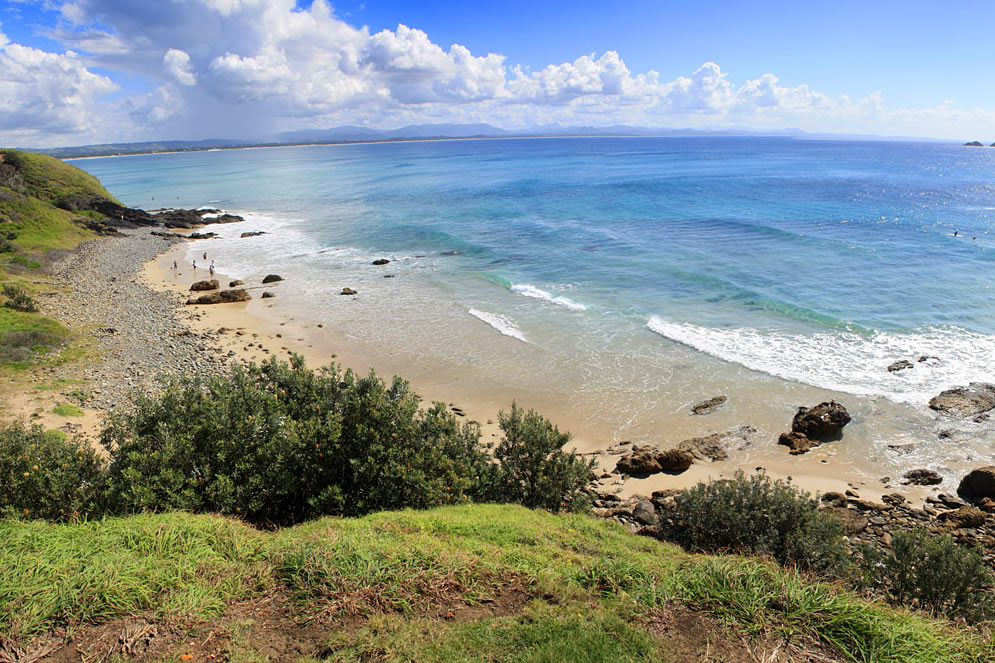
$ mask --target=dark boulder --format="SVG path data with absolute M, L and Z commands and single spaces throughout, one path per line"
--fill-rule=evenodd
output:
M 215 304 L 248 301 L 252 297 L 243 289 L 236 289 L 210 293 L 194 298 L 189 299 L 186 303 L 188 305 L 198 305 Z
M 800 407 L 792 422 L 792 432 L 803 434 L 811 440 L 826 441 L 839 434 L 843 427 L 851 421 L 851 417 L 843 406 L 833 401 L 821 403 L 811 408 Z
M 284 280 L 281 276 L 274 274 L 269 274 L 263 278 L 262 283 L 266 284 L 274 282 L 278 282 Z
M 271 291 L 264 291 L 262 294 L 261 298 L 271 298 L 275 297 L 275 294 Z
M 790 454 L 797 455 L 805 453 L 815 446 L 820 445 L 819 441 L 813 441 L 804 434 L 796 432 L 789 432 L 780 434 L 778 440 L 778 444 L 788 446 Z
M 892 363 L 886 368 L 890 372 L 896 372 L 915 367 L 911 361 L 903 359 Z
M 941 512 L 936 519 L 951 529 L 969 528 L 981 526 L 986 522 L 987 516 L 984 512 L 977 508 L 972 506 L 963 506 L 954 510 Z
M 908 484 L 928 486 L 926 485 L 937 485 L 943 482 L 942 476 L 934 471 L 926 469 L 915 469 L 904 474 L 903 477 L 906 480 L 902 483 Z
M 974 470 L 967 474 L 961 481 L 957 490 L 958 495 L 964 499 L 975 500 L 985 498 L 990 498 L 995 499 L 995 466 L 986 466 Z
M 247 231 L 249 232 L 244 232 L 240 234 L 240 238 L 243 238 L 259 236 L 266 234 L 264 231 Z
M 663 469 L 657 459 L 653 449 L 642 447 L 636 447 L 629 453 L 619 459 L 616 466 L 616 471 L 626 474 L 633 475 L 645 475 L 660 473 Z
M 191 291 L 203 291 L 218 290 L 220 286 L 218 280 L 214 279 L 215 280 L 208 280 L 198 281 L 192 284 L 190 288 Z
M 353 289 L 348 287 L 344 287 L 341 292 L 340 294 L 343 295 L 355 295 L 359 293 Z
M 380 266 L 381 265 L 385 265 L 390 263 L 390 260 L 381 258 L 382 259 L 377 259 L 373 261 L 372 260 L 372 265 Z
M 727 401 L 727 396 L 722 395 L 694 404 L 691 408 L 691 413 L 694 415 L 704 415 L 713 412 Z
M 208 232 L 204 233 L 200 232 L 195 232 L 186 236 L 187 239 L 197 240 L 204 239 L 210 239 L 218 236 L 213 232 Z
M 975 382 L 966 387 L 959 387 L 943 391 L 937 396 L 931 399 L 928 404 L 930 408 L 943 414 L 965 417 L 975 416 L 995 408 L 995 385 Z
M 668 449 L 658 453 L 657 460 L 663 472 L 680 473 L 686 471 L 693 463 L 694 458 L 689 452 L 678 449 Z
M 243 285 L 245 281 L 239 280 L 234 280 L 229 283 L 229 287 L 233 288 L 239 285 Z
M 643 500 L 637 503 L 632 513 L 633 519 L 640 524 L 650 526 L 655 525 L 658 519 L 654 505 L 650 500 Z

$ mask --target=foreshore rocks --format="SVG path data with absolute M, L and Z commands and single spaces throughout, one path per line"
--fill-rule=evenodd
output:
M 241 302 L 250 300 L 251 298 L 245 289 L 234 289 L 211 293 L 187 300 L 186 305 L 202 305 L 226 303 Z
M 371 264 L 377 266 L 386 265 L 390 263 L 390 260 L 381 258 L 379 259 L 373 260 Z
M 906 369 L 910 369 L 914 367 L 914 364 L 910 361 L 905 359 L 894 362 L 887 367 L 888 372 L 898 372 Z
M 986 466 L 974 470 L 967 474 L 961 481 L 958 487 L 957 492 L 960 497 L 970 500 L 980 500 L 986 498 L 995 500 L 995 466 Z
M 218 280 L 214 279 L 215 280 L 206 280 L 194 282 L 190 287 L 190 291 L 202 291 L 219 290 L 220 285 Z
M 249 231 L 240 233 L 240 238 L 245 238 L 259 236 L 266 234 L 265 231 Z
M 834 401 L 821 403 L 811 408 L 800 407 L 793 419 L 791 432 L 781 434 L 777 442 L 782 445 L 788 446 L 792 455 L 802 454 L 823 443 L 837 438 L 846 424 L 850 422 L 851 418 L 845 407 Z
M 654 446 L 634 445 L 631 451 L 619 459 L 616 465 L 616 471 L 629 475 L 642 476 L 663 472 L 674 473 L 680 473 L 686 471 L 695 460 L 689 452 L 678 449 L 670 449 L 662 450 Z
M 694 404 L 691 408 L 692 415 L 704 415 L 712 413 L 720 407 L 727 401 L 727 397 L 724 395 L 720 395 L 704 401 Z
M 942 483 L 943 479 L 941 475 L 934 471 L 926 469 L 916 469 L 905 473 L 902 477 L 906 480 L 902 482 L 906 484 L 925 486 L 932 485 L 938 485 Z
M 348 287 L 344 287 L 341 292 L 340 295 L 354 295 L 358 294 L 358 291 Z
M 262 284 L 267 284 L 284 280 L 281 276 L 274 274 L 269 274 L 262 279 Z
M 959 417 L 969 417 L 979 415 L 995 408 L 995 385 L 975 382 L 970 384 L 966 387 L 958 387 L 946 390 L 930 400 L 928 406 L 939 413 Z

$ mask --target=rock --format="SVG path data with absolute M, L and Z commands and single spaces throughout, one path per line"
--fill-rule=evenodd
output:
M 240 238 L 245 238 L 249 237 L 260 236 L 266 234 L 265 231 L 247 231 L 249 232 L 244 232 L 240 234 Z
M 678 449 L 669 449 L 660 453 L 657 457 L 657 461 L 660 465 L 663 471 L 678 473 L 686 471 L 692 465 L 694 458 L 689 452 Z
M 937 396 L 931 399 L 928 404 L 930 408 L 941 413 L 953 416 L 972 417 L 995 408 L 995 385 L 975 382 L 966 387 L 959 387 L 943 391 Z
M 353 289 L 348 287 L 344 287 L 341 292 L 340 294 L 343 295 L 355 295 L 359 293 Z
M 187 239 L 197 240 L 204 239 L 210 239 L 218 236 L 213 232 L 208 232 L 204 233 L 200 232 L 195 232 L 186 236 Z
M 243 289 L 234 289 L 212 293 L 189 299 L 186 303 L 187 305 L 202 304 L 214 304 L 247 301 L 251 298 L 247 292 Z
M 662 468 L 656 457 L 654 450 L 642 447 L 638 447 L 629 453 L 621 457 L 616 464 L 616 471 L 631 475 L 644 475 L 655 474 L 661 472 Z
M 695 404 L 691 408 L 692 415 L 703 415 L 712 413 L 727 401 L 727 396 L 721 395 Z
M 984 146 L 981 142 L 977 141 L 973 141 L 963 144 L 963 146 L 978 147 L 984 147 Z
M 960 497 L 970 500 L 975 500 L 985 498 L 990 498 L 995 499 L 995 466 L 988 466 L 973 470 L 962 479 L 958 487 L 957 492 Z
M 269 274 L 263 278 L 262 283 L 265 284 L 276 282 L 284 280 L 281 276 L 274 274 Z
M 205 280 L 196 282 L 191 285 L 190 291 L 202 291 L 217 290 L 220 286 L 218 280 Z
M 814 441 L 810 439 L 802 433 L 795 432 L 781 433 L 778 439 L 778 444 L 788 446 L 792 455 L 797 455 L 805 453 L 815 446 L 819 445 L 819 441 Z
M 796 433 L 802 433 L 811 440 L 826 441 L 837 435 L 847 423 L 851 422 L 851 417 L 843 406 L 833 401 L 821 403 L 811 408 L 800 407 L 792 422 L 792 431 Z
M 868 518 L 853 510 L 845 508 L 845 506 L 831 506 L 823 509 L 822 511 L 836 516 L 843 525 L 845 531 L 848 536 L 852 536 L 861 533 L 868 527 L 869 523 Z
M 936 485 L 942 483 L 943 479 L 941 475 L 934 471 L 926 469 L 915 469 L 904 474 L 903 477 L 905 479 L 904 484 L 921 485 L 921 486 Z
M 275 297 L 275 294 L 271 291 L 264 291 L 262 294 L 261 298 L 271 298 Z
M 385 265 L 390 263 L 390 260 L 381 258 L 382 259 L 377 259 L 373 261 L 372 262 L 371 264 L 376 266 Z
M 658 519 L 655 508 L 651 501 L 643 500 L 638 503 L 633 510 L 632 515 L 635 521 L 643 525 L 650 526 L 655 525 Z
M 751 446 L 758 431 L 751 426 L 741 426 L 721 433 L 717 433 L 702 437 L 698 437 L 683 441 L 676 448 L 688 452 L 697 460 L 719 461 L 728 459 L 730 449 L 738 450 Z
M 229 287 L 232 288 L 244 284 L 244 281 L 240 280 L 234 280 L 229 283 Z
M 940 362 L 939 357 L 924 355 L 920 355 L 917 360 L 918 363 L 933 362 Z
M 897 372 L 905 369 L 909 369 L 914 367 L 913 362 L 903 359 L 892 363 L 886 368 L 890 372 Z
M 947 511 L 940 513 L 937 520 L 952 529 L 956 529 L 977 527 L 983 525 L 986 521 L 987 517 L 985 513 L 976 507 L 964 506 L 955 510 Z
M 838 506 L 842 506 L 846 504 L 846 496 L 842 493 L 835 491 L 824 493 L 821 498 L 822 502 L 829 504 L 834 504 Z
M 980 509 L 988 513 L 995 513 L 995 500 L 986 496 L 985 498 L 982 498 L 978 505 Z

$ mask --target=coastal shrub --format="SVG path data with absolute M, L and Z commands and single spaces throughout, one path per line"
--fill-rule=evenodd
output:
M 493 452 L 498 465 L 492 484 L 496 501 L 520 503 L 530 508 L 544 508 L 555 512 L 562 509 L 581 510 L 586 504 L 582 491 L 595 462 L 582 460 L 575 452 L 564 452 L 563 447 L 570 439 L 570 433 L 561 433 L 556 426 L 533 410 L 525 411 L 513 402 L 510 412 L 499 411 L 499 426 L 505 435 Z
M 770 556 L 780 563 L 829 572 L 839 572 L 845 567 L 847 559 L 842 542 L 843 527 L 835 517 L 817 511 L 817 502 L 809 493 L 799 490 L 788 482 L 772 479 L 762 472 L 748 476 L 738 471 L 734 478 L 700 483 L 675 497 L 675 505 L 661 529 L 661 535 L 691 550 L 707 552 L 732 551 Z
M 59 431 L 46 431 L 39 426 L 28 427 L 17 422 L 10 424 L 0 424 L 0 516 L 54 520 L 67 520 L 77 516 L 93 514 L 102 476 L 103 462 L 91 447 L 77 438 L 69 438 Z
M 960 617 L 973 620 L 995 617 L 995 600 L 992 596 L 992 576 L 987 570 L 982 557 L 977 550 L 959 545 L 950 534 L 934 536 L 924 529 L 893 532 L 890 549 L 866 545 L 862 548 L 859 556 L 861 573 L 858 582 L 864 588 L 884 597 L 892 604 L 917 608 L 933 614 Z
M 302 358 L 294 356 L 289 364 L 273 359 L 260 367 L 236 368 L 229 377 L 174 379 L 159 396 L 139 397 L 134 412 L 114 416 L 101 437 L 111 456 L 106 501 L 109 510 L 126 511 L 181 509 L 240 515 L 255 523 L 287 524 L 326 514 L 358 515 L 380 510 L 457 503 L 479 498 L 483 493 L 481 486 L 490 469 L 487 455 L 479 449 L 479 428 L 474 424 L 461 424 L 441 404 L 424 411 L 406 382 L 396 377 L 389 386 L 373 373 L 362 379 L 333 365 L 316 372 L 305 368 Z
M 38 308 L 34 300 L 19 287 L 4 283 L 2 289 L 3 294 L 6 299 L 3 305 L 6 307 L 19 312 L 37 312 Z

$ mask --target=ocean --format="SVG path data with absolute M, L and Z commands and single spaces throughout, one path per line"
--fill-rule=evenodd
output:
M 995 379 L 995 233 L 995 150 L 928 143 L 793 140 L 786 138 L 689 138 L 581 138 L 435 141 L 232 150 L 75 160 L 126 204 L 142 208 L 211 206 L 246 216 L 246 224 L 211 227 L 223 238 L 190 245 L 190 258 L 208 247 L 221 272 L 249 281 L 269 272 L 284 275 L 278 304 L 297 318 L 324 322 L 415 377 L 453 379 L 455 393 L 476 381 L 558 414 L 561 427 L 585 432 L 589 447 L 625 440 L 674 440 L 739 424 L 753 424 L 770 440 L 788 427 L 794 408 L 835 397 L 856 416 L 834 452 L 840 462 L 869 463 L 881 474 L 922 466 L 954 472 L 993 455 L 990 424 L 940 420 L 925 407 L 930 397 L 951 386 Z M 690 417 L 690 404 L 720 394 L 729 396 L 728 406 L 708 417 Z M 890 373 L 887 366 L 904 358 L 914 367 Z M 267 232 L 261 237 L 239 238 L 247 229 Z M 338 295 L 344 286 L 360 292 L 355 298 Z

